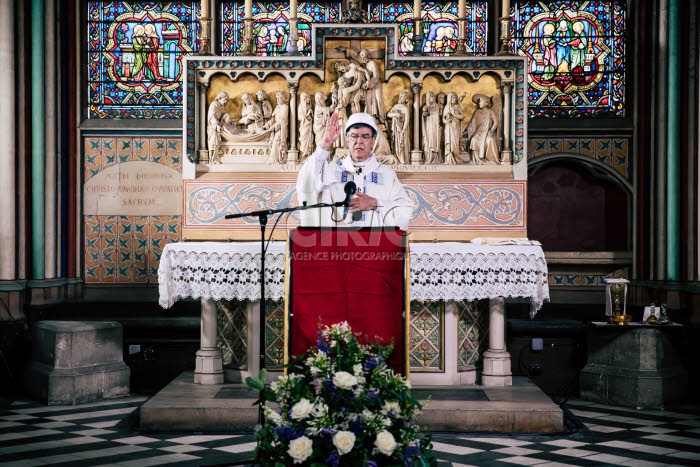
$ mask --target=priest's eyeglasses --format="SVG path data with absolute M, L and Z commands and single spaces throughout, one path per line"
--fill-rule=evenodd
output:
M 359 140 L 368 141 L 373 138 L 372 134 L 348 134 L 348 138 L 351 140 L 355 141 Z

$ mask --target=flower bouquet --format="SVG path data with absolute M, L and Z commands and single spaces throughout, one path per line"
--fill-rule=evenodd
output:
M 316 347 L 290 361 L 288 373 L 266 387 L 267 374 L 263 369 L 257 378 L 249 377 L 246 381 L 249 387 L 261 392 L 260 404 L 264 414 L 264 423 L 254 433 L 259 443 L 255 450 L 255 460 L 263 466 L 285 466 L 296 464 L 315 466 L 388 466 L 397 465 L 437 466 L 429 436 L 421 436 L 415 420 L 421 410 L 421 404 L 411 396 L 410 383 L 385 365 L 392 347 L 375 344 L 361 345 L 346 322 L 321 329 Z M 265 402 L 276 403 L 274 407 Z

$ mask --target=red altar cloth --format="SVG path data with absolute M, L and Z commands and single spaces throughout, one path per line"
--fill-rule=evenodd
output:
M 405 332 L 404 322 L 405 298 L 405 234 L 401 230 L 333 229 L 300 228 L 290 233 L 290 325 L 291 355 L 300 355 L 316 344 L 320 324 L 327 325 L 347 321 L 355 333 L 361 333 L 360 343 L 365 337 L 370 341 L 380 342 L 386 345 L 393 342 L 394 348 L 388 363 L 396 371 L 404 374 Z

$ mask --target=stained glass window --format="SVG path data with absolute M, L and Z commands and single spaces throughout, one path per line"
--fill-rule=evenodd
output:
M 457 50 L 458 33 L 458 2 L 439 3 L 435 2 L 422 2 L 421 7 L 422 51 L 435 56 L 449 56 Z M 376 23 L 399 23 L 398 55 L 406 55 L 413 51 L 413 3 L 369 3 L 369 21 Z M 465 44 L 467 53 L 475 55 L 486 55 L 487 33 L 487 2 L 466 2 Z
M 259 56 L 278 56 L 289 52 L 289 2 L 275 2 L 273 3 L 253 3 L 252 7 L 253 27 L 253 49 L 255 54 Z M 340 2 L 318 3 L 304 2 L 297 5 L 298 33 L 297 50 L 307 56 L 311 56 L 311 23 L 335 23 L 340 22 Z M 243 42 L 243 34 L 245 13 L 243 2 L 223 2 L 221 6 L 222 35 L 221 42 L 222 55 L 237 55 Z
M 100 1 L 87 3 L 88 53 L 88 118 L 104 119 L 115 118 L 182 118 L 182 96 L 181 83 L 183 76 L 182 57 L 197 51 L 199 47 L 199 26 L 196 20 L 198 5 L 188 2 L 152 2 Z
M 512 47 L 515 53 L 529 57 L 529 116 L 535 118 L 553 118 L 610 116 L 621 117 L 625 115 L 625 9 L 623 0 L 592 1 L 521 2 L 515 3 L 512 12 L 514 18 Z

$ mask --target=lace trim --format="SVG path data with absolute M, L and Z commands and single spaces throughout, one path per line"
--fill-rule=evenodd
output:
M 499 296 L 529 298 L 532 317 L 549 298 L 547 266 L 541 246 L 483 246 L 467 243 L 442 242 L 429 244 L 415 243 L 410 245 L 411 282 L 410 287 L 411 300 L 473 300 Z M 163 251 L 158 272 L 161 307 L 168 308 L 181 298 L 255 300 L 260 299 L 260 243 L 254 242 L 218 243 L 214 242 L 168 244 Z M 265 297 L 278 300 L 284 296 L 285 242 L 271 242 L 266 254 Z

